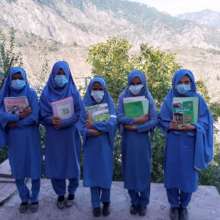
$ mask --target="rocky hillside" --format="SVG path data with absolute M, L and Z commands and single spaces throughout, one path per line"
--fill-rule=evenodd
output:
M 70 62 L 74 73 L 79 77 L 89 74 L 90 68 L 86 62 L 87 50 L 89 45 L 108 39 L 109 37 L 116 36 L 127 38 L 134 46 L 134 53 L 140 43 L 148 43 L 153 46 L 157 47 L 177 53 L 177 57 L 181 64 L 196 71 L 199 77 L 212 76 L 206 83 L 212 83 L 218 74 L 216 69 L 220 69 L 220 29 L 198 24 L 193 21 L 186 20 L 170 16 L 146 5 L 139 3 L 120 0 L 0 0 L 0 6 L 1 10 L 0 17 L 0 29 L 4 31 L 10 28 L 14 28 L 16 32 L 18 46 L 24 57 L 24 65 L 31 74 L 32 83 L 37 84 L 41 78 L 41 66 L 47 57 L 50 66 L 56 59 L 65 59 Z
M 209 27 L 218 28 L 220 29 L 220 12 L 218 12 L 210 10 L 205 10 L 201 11 L 192 13 L 187 13 L 179 15 L 178 17 L 182 19 L 192 21 L 196 23 L 201 25 L 205 25 Z

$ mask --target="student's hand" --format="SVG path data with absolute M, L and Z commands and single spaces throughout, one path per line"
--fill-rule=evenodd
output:
M 88 130 L 89 134 L 89 135 L 94 136 L 99 136 L 103 133 L 95 129 L 90 129 Z
M 61 123 L 61 119 L 58 117 L 53 117 L 52 119 L 52 123 L 55 128 L 58 129 L 60 127 Z
M 20 111 L 19 116 L 22 120 L 23 119 L 25 118 L 32 113 L 32 111 L 31 107 L 29 107 L 25 108 L 21 113 Z
M 17 127 L 17 123 L 15 122 L 10 122 L 6 125 L 10 128 L 16 128 Z
M 189 124 L 190 125 L 183 125 L 181 129 L 181 130 L 186 131 L 192 131 L 196 129 L 197 128 L 193 125 Z
M 128 130 L 133 131 L 137 130 L 137 126 L 135 125 L 124 125 L 124 128 Z
M 91 129 L 93 128 L 93 122 L 92 117 L 89 113 L 88 116 L 86 123 L 86 128 Z
M 143 124 L 149 120 L 149 116 L 147 115 L 142 116 L 137 118 L 135 118 L 134 122 L 135 120 L 135 124 Z
M 181 128 L 178 126 L 178 122 L 173 120 L 173 121 L 170 122 L 169 129 L 174 130 L 178 130 Z

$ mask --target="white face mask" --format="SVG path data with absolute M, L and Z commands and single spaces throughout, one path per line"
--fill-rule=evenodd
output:
M 91 93 L 91 95 L 97 103 L 100 103 L 103 99 L 104 95 L 104 91 L 102 90 L 92 90 Z
M 130 92 L 134 95 L 138 95 L 139 94 L 141 90 L 144 86 L 143 84 L 140 84 L 136 85 L 130 85 L 129 88 Z

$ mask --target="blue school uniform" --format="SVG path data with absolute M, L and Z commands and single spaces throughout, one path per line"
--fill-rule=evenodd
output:
M 156 126 L 157 122 L 157 116 L 155 104 L 146 84 L 146 79 L 144 73 L 137 70 L 132 70 L 128 77 L 128 86 L 121 94 L 119 98 L 118 109 L 118 120 L 121 126 L 122 142 L 122 161 L 123 169 L 124 187 L 127 189 L 130 196 L 132 205 L 145 207 L 149 202 L 150 191 L 151 171 L 151 154 L 150 131 Z M 132 81 L 137 76 L 141 81 L 144 86 L 140 92 L 138 96 L 145 96 L 149 101 L 149 120 L 141 125 L 137 125 L 137 130 L 131 131 L 124 129 L 124 125 L 134 125 L 134 119 L 131 119 L 125 116 L 123 104 L 123 99 L 127 97 L 133 97 L 133 95 L 128 88 Z
M 172 83 L 172 88 L 167 95 L 161 108 L 159 119 L 160 119 L 160 125 L 165 132 L 166 138 L 165 161 L 164 171 L 165 175 L 165 186 L 167 190 L 168 199 L 172 207 L 180 207 L 178 206 L 186 207 L 190 201 L 192 192 L 196 191 L 198 184 L 198 174 L 197 170 L 206 168 L 211 160 L 213 155 L 213 120 L 206 103 L 202 97 L 196 91 L 196 86 L 194 77 L 192 72 L 188 70 L 182 69 L 177 71 L 174 75 Z M 198 97 L 199 102 L 198 111 L 198 121 L 195 125 L 196 129 L 195 131 L 181 131 L 169 130 L 169 125 L 173 118 L 172 103 L 174 97 L 182 97 Z M 176 89 L 176 85 L 184 76 L 188 76 L 191 81 L 191 89 L 186 95 L 180 95 Z
M 85 106 L 86 107 L 91 106 L 97 104 L 91 95 L 92 88 L 94 84 L 98 82 L 102 87 L 104 91 L 104 95 L 103 99 L 99 104 L 107 103 L 110 116 L 110 118 L 108 121 L 98 122 L 93 122 L 93 128 L 103 133 L 98 136 L 90 136 L 87 128 L 84 128 L 83 138 L 84 140 L 83 148 L 84 156 L 84 163 L 83 172 L 84 182 L 84 186 L 91 188 L 91 199 L 93 208 L 100 207 L 100 202 L 110 202 L 110 190 L 112 182 L 113 168 L 113 154 L 114 140 L 117 122 L 115 110 L 113 101 L 110 95 L 107 90 L 105 82 L 102 77 L 94 77 L 91 81 L 89 85 L 83 101 Z
M 44 89 L 40 98 L 40 113 L 41 123 L 45 126 L 46 130 L 46 141 L 45 143 L 46 147 L 45 152 L 46 176 L 51 179 L 52 185 L 57 195 L 64 196 L 66 192 L 66 179 L 69 179 L 69 184 L 68 191 L 70 195 L 74 194 L 78 186 L 78 181 L 80 176 L 79 151 L 79 143 L 80 145 L 79 135 L 77 135 L 76 123 L 78 122 L 80 114 L 80 96 L 72 78 L 69 66 L 65 61 L 60 61 L 55 63 L 47 83 Z M 53 126 L 52 121 L 53 114 L 52 110 L 51 103 L 55 101 L 61 100 L 68 97 L 72 97 L 74 105 L 74 113 L 72 117 L 61 121 L 61 125 L 58 129 Z M 55 81 L 55 77 L 61 68 L 64 72 L 69 82 L 62 88 L 57 88 Z
M 40 142 L 40 138 L 38 126 L 38 122 L 39 108 L 37 96 L 34 90 L 30 88 L 28 83 L 24 69 L 18 67 L 14 67 L 9 69 L 9 74 L 4 83 L 0 103 L 1 101 L 0 116 L 0 124 L 3 129 L 8 147 L 8 155 L 11 168 L 12 174 L 16 180 L 17 187 L 22 201 L 27 202 L 30 198 L 32 202 L 37 202 L 40 188 L 41 163 Z M 28 100 L 30 106 L 33 112 L 24 119 L 19 118 L 17 115 L 5 112 L 5 110 L 3 102 L 5 97 L 18 97 L 21 96 L 26 96 Z M 12 75 L 18 72 L 20 72 L 23 78 L 26 82 L 25 87 L 21 90 L 18 91 L 11 88 Z M 31 195 L 25 183 L 25 178 L 31 178 L 33 183 L 32 187 L 32 191 Z M 14 128 L 10 128 L 7 126 L 9 122 L 16 122 L 17 126 Z

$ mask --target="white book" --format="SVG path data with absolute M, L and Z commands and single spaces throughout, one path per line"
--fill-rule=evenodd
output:
M 58 117 L 61 119 L 68 119 L 72 117 L 74 113 L 74 104 L 73 97 L 71 96 L 69 97 L 68 97 L 64 99 L 53 102 L 51 104 L 53 112 L 53 116 Z

